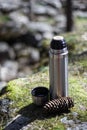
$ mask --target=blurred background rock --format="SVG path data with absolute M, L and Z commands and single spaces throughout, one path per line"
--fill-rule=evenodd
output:
M 61 33 L 63 33 L 71 31 L 76 31 L 83 30 L 87 31 L 87 26 L 86 22 L 87 18 L 87 0 L 52 0 L 54 1 L 48 0 L 12 0 L 0 0 L 0 86 L 1 88 L 6 85 L 7 82 L 15 78 L 28 76 L 33 73 L 43 69 L 44 66 L 48 65 L 48 61 L 49 57 L 48 55 L 49 45 L 50 41 L 54 35 L 61 35 Z M 85 37 L 87 41 L 87 33 L 85 33 Z M 71 45 L 71 49 L 74 49 L 73 45 Z

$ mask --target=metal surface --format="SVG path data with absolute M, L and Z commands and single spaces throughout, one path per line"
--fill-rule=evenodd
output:
M 45 104 L 47 101 L 48 103 L 49 97 L 49 90 L 47 88 L 43 87 L 37 87 L 35 88 L 31 91 L 33 103 L 37 105 L 37 106 L 41 106 Z
M 68 96 L 68 53 L 67 48 L 66 48 L 59 50 L 55 50 L 50 48 L 49 55 L 50 59 L 49 63 L 49 67 L 50 81 L 50 98 L 53 99 L 57 98 L 61 96 Z

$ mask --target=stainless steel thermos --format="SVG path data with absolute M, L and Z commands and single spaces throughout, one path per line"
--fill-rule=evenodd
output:
M 53 37 L 53 38 L 50 44 L 49 57 L 50 57 L 49 60 L 49 68 L 50 84 L 50 99 L 55 99 L 62 96 L 68 96 L 68 52 L 66 43 L 63 37 L 61 36 L 57 36 Z

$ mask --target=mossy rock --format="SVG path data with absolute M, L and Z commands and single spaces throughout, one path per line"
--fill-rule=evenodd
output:
M 86 122 L 87 120 L 87 78 L 86 80 L 87 72 L 87 61 L 78 61 L 80 62 L 70 63 L 69 66 L 69 96 L 73 97 L 74 99 L 75 106 L 71 109 L 69 113 L 65 113 L 54 115 L 49 115 L 47 116 L 42 114 L 42 108 L 40 107 L 35 106 L 32 102 L 31 90 L 35 87 L 40 86 L 44 86 L 48 88 L 49 86 L 49 75 L 48 71 L 49 71 L 48 67 L 44 68 L 44 70 L 33 75 L 27 78 L 21 78 L 13 80 L 9 82 L 7 88 L 7 93 L 2 97 L 7 98 L 9 98 L 12 102 L 10 105 L 11 112 L 10 113 L 10 117 L 12 118 L 19 114 L 20 114 L 23 116 L 28 118 L 29 120 L 28 124 L 27 125 L 29 124 L 29 129 L 37 130 L 41 129 L 42 130 L 63 130 L 68 129 L 66 128 L 70 126 L 66 126 L 68 125 L 62 123 L 61 120 L 62 118 L 66 117 L 70 120 L 75 120 L 73 116 L 73 113 L 78 113 L 78 115 L 76 118 L 76 120 L 80 120 L 80 122 Z M 85 71 L 83 71 L 84 69 L 84 63 L 85 65 Z M 73 127 L 72 125 L 71 127 Z
M 87 33 L 86 34 L 87 31 L 83 31 L 85 30 L 81 31 L 77 31 L 79 32 L 74 31 L 69 33 L 59 34 L 63 36 L 64 36 L 64 37 L 66 41 L 68 46 L 69 54 L 73 54 L 71 55 L 76 54 L 77 55 L 87 50 L 86 47 L 87 49 L 87 37 L 86 39 Z M 48 50 L 49 49 L 49 45 L 51 41 L 50 39 L 44 39 L 42 42 L 43 47 L 42 50 L 44 47 L 44 51 L 46 48 Z

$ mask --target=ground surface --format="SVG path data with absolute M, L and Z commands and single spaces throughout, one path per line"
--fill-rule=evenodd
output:
M 43 68 L 40 72 L 37 73 L 26 78 L 15 79 L 15 80 L 9 82 L 5 93 L 2 94 L 1 99 L 9 99 L 9 104 L 7 113 L 3 112 L 2 114 L 1 121 L 2 121 L 1 126 L 1 130 L 4 126 L 6 130 L 10 130 L 14 128 L 16 130 L 22 129 L 23 130 L 49 130 L 63 130 L 67 129 L 68 130 L 77 129 L 82 130 L 87 129 L 87 59 L 87 52 L 86 50 L 87 46 L 86 41 L 84 37 L 86 34 L 86 32 L 77 33 L 80 34 L 77 36 L 75 32 L 68 34 L 69 35 L 65 34 L 64 35 L 68 43 L 69 49 L 69 96 L 73 97 L 74 99 L 75 106 L 73 107 L 69 113 L 64 113 L 60 115 L 60 113 L 56 115 L 49 115 L 47 116 L 42 114 L 42 108 L 40 108 L 36 106 L 32 103 L 31 91 L 34 87 L 41 86 L 49 87 L 49 76 L 48 71 L 49 71 L 48 67 Z

